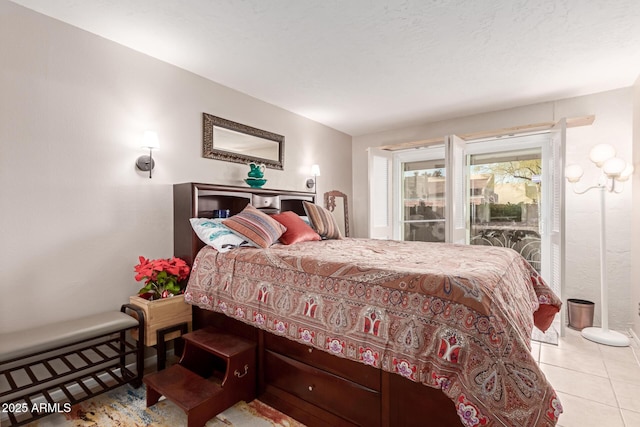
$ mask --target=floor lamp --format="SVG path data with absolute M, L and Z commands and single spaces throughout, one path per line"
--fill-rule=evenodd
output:
M 602 327 L 590 327 L 582 329 L 582 336 L 591 341 L 611 346 L 624 347 L 629 345 L 629 338 L 623 334 L 608 329 L 608 305 L 606 265 L 606 236 L 605 207 L 606 193 L 620 193 L 621 189 L 616 188 L 616 183 L 627 181 L 633 173 L 633 165 L 616 156 L 616 150 L 609 144 L 600 144 L 593 147 L 589 156 L 591 161 L 602 170 L 602 175 L 597 184 L 580 191 L 573 186 L 573 191 L 577 194 L 583 194 L 596 188 L 600 193 L 600 274 Z M 584 171 L 579 165 L 573 164 L 565 167 L 565 176 L 570 183 L 574 184 L 581 180 Z

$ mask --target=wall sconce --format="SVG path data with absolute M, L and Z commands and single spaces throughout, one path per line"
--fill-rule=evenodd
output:
M 608 310 L 606 266 L 606 241 L 605 214 L 606 210 L 605 201 L 606 192 L 613 193 L 618 193 L 622 191 L 616 189 L 616 183 L 627 181 L 634 172 L 634 165 L 626 163 L 623 159 L 616 157 L 616 151 L 610 144 L 600 144 L 593 147 L 589 155 L 591 161 L 602 170 L 603 175 L 597 184 L 580 191 L 575 189 L 575 185 L 582 178 L 583 170 L 579 165 L 573 164 L 565 167 L 565 178 L 574 185 L 573 191 L 577 194 L 584 194 L 593 189 L 598 189 L 600 193 L 600 278 L 602 326 L 600 328 L 592 327 L 584 328 L 581 333 L 583 337 L 591 341 L 611 346 L 625 347 L 629 345 L 629 338 L 623 334 L 608 329 Z
M 139 157 L 136 161 L 136 165 L 139 170 L 144 171 L 149 171 L 149 178 L 152 178 L 152 171 L 155 165 L 155 163 L 152 157 L 152 151 L 155 149 L 159 149 L 159 142 L 157 132 L 148 130 L 144 132 L 140 145 L 141 148 L 145 148 L 149 149 L 149 155 L 143 155 Z
M 308 189 L 311 189 L 315 187 L 315 191 L 317 194 L 317 176 L 320 176 L 320 169 L 318 164 L 313 164 L 311 167 L 311 173 L 314 177 L 312 180 L 311 178 L 306 181 L 306 185 Z

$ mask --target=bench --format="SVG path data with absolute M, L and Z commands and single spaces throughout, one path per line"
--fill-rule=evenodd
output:
M 68 321 L 55 323 L 36 328 L 0 334 L 0 425 L 20 426 L 55 412 L 69 412 L 72 405 L 128 383 L 137 388 L 142 384 L 144 357 L 144 314 L 139 308 L 129 304 L 123 304 L 120 311 L 102 313 Z M 141 337 L 136 344 L 126 341 L 128 330 L 137 330 Z M 129 355 L 135 356 L 134 368 L 126 364 Z M 138 315 L 136 319 L 127 312 L 133 311 Z

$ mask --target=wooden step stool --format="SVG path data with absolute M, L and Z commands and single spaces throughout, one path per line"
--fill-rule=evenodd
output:
M 255 398 L 256 388 L 256 344 L 242 338 L 224 333 L 214 328 L 205 328 L 183 335 L 184 343 L 184 351 L 179 363 L 164 370 L 145 376 L 143 380 L 147 387 L 147 407 L 154 405 L 163 395 L 186 412 L 188 420 L 188 427 L 202 427 L 214 416 L 242 400 L 249 402 Z

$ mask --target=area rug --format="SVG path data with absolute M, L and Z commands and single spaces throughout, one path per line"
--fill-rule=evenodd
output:
M 61 413 L 50 415 L 28 425 L 32 427 L 176 427 L 187 425 L 187 418 L 185 413 L 173 403 L 165 399 L 150 408 L 146 408 L 146 393 L 144 385 L 137 389 L 127 385 L 73 406 L 68 414 Z M 287 416 L 256 399 L 250 403 L 240 402 L 207 422 L 206 427 L 304 427 L 304 425 Z

